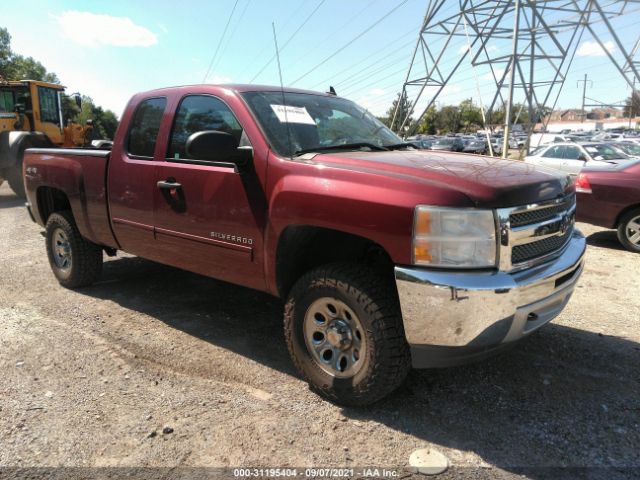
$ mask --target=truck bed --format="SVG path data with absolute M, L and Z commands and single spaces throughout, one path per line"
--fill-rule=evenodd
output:
M 32 213 L 39 224 L 44 226 L 46 216 L 42 210 L 48 208 L 47 204 L 55 195 L 55 191 L 65 192 L 82 236 L 95 243 L 114 248 L 118 247 L 110 225 L 106 184 L 107 167 L 111 151 L 83 148 L 63 149 L 59 148 L 43 149 L 26 149 L 24 160 L 25 183 Z

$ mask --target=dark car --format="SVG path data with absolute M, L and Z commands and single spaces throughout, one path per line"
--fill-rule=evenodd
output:
M 640 161 L 633 161 L 620 164 L 583 168 L 576 179 L 577 205 L 577 220 L 603 227 L 617 230 L 619 239 L 623 246 L 630 251 L 640 253 Z
M 463 139 L 458 137 L 445 137 L 437 140 L 432 144 L 431 149 L 432 150 L 448 151 L 459 152 L 463 151 L 465 145 Z
M 484 154 L 488 151 L 487 142 L 484 140 L 472 140 L 464 147 L 463 151 L 467 153 Z

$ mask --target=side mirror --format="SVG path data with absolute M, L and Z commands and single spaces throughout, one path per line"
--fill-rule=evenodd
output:
M 196 132 L 187 139 L 186 146 L 186 152 L 190 159 L 217 162 L 223 162 L 234 163 L 241 170 L 247 167 L 252 159 L 253 151 L 252 147 L 239 147 L 236 138 L 232 135 L 225 132 L 214 130 Z
M 577 160 L 586 162 L 588 160 L 586 156 L 583 154 L 582 154 L 578 156 Z

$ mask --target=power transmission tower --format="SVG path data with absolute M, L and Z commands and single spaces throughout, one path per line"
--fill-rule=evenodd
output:
M 460 88 L 455 82 L 461 72 L 469 69 L 477 80 L 485 80 L 485 90 L 492 90 L 484 107 L 488 115 L 487 123 L 492 123 L 491 117 L 498 110 L 505 109 L 504 130 L 509 131 L 511 120 L 511 110 L 517 98 L 529 112 L 528 131 L 529 137 L 536 123 L 548 121 L 548 110 L 554 108 L 581 40 L 590 36 L 602 49 L 630 86 L 634 78 L 639 79 L 640 62 L 634 62 L 634 55 L 640 48 L 640 41 L 632 49 L 620 39 L 615 30 L 615 24 L 624 14 L 627 21 L 634 14 L 640 21 L 640 0 L 600 1 L 596 0 L 446 0 L 429 0 L 426 13 L 418 36 L 402 90 L 412 104 L 405 117 L 396 121 L 397 109 L 394 115 L 394 124 L 398 125 L 397 132 L 402 132 L 412 115 L 418 112 L 417 120 L 409 126 L 408 135 L 413 134 L 423 116 L 447 87 Z

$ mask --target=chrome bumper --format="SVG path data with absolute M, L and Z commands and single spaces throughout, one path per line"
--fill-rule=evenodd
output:
M 575 285 L 583 270 L 586 242 L 584 236 L 576 229 L 560 257 L 543 264 L 517 272 L 458 272 L 399 267 L 395 268 L 396 283 L 400 301 L 406 338 L 411 348 L 413 365 L 417 368 L 441 367 L 463 363 L 479 359 L 508 346 L 547 323 L 560 314 L 572 295 Z

